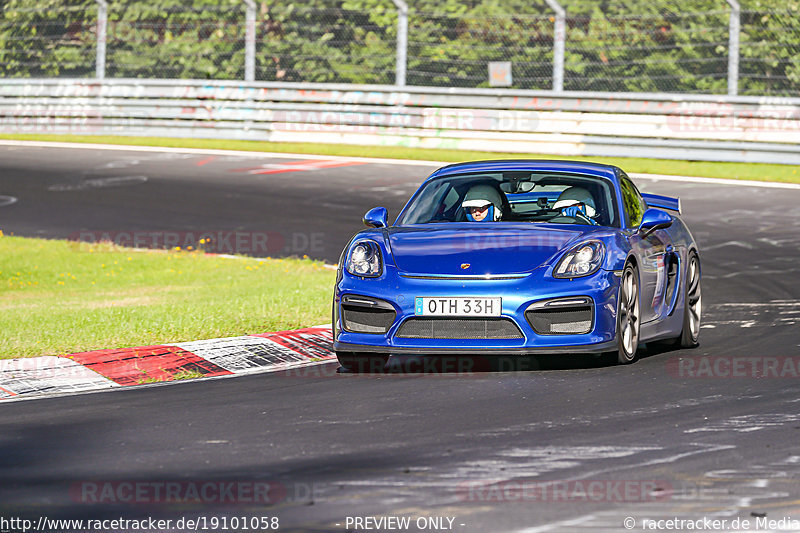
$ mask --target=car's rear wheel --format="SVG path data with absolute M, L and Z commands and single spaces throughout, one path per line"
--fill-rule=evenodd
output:
M 639 281 L 638 270 L 632 263 L 628 263 L 623 271 L 618 298 L 616 335 L 617 341 L 617 360 L 619 364 L 629 364 L 635 360 L 639 341 L 640 324 Z
M 702 312 L 702 301 L 700 263 L 698 253 L 692 252 L 689 258 L 684 286 L 684 315 L 681 335 L 676 339 L 676 343 L 682 348 L 693 348 L 699 345 L 700 324 Z
M 378 373 L 384 371 L 388 359 L 387 355 L 356 352 L 336 352 L 337 358 L 342 368 L 346 371 L 356 373 Z

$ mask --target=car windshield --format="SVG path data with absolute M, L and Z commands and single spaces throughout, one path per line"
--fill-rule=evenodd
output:
M 619 227 L 619 219 L 614 198 L 612 183 L 608 180 L 594 176 L 580 174 L 530 171 L 508 171 L 502 172 L 461 174 L 436 178 L 426 183 L 407 207 L 398 223 L 407 225 L 433 223 L 482 221 L 596 225 Z

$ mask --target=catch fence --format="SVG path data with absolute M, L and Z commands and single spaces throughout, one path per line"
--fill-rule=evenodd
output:
M 695 0 L 691 3 L 668 0 L 635 1 L 559 0 L 506 0 L 500 3 L 487 0 L 311 0 L 300 3 L 266 0 L 6 0 L 0 8 L 0 78 L 108 78 L 197 79 L 473 88 L 494 87 L 528 90 L 674 93 L 791 96 L 800 95 L 800 0 Z

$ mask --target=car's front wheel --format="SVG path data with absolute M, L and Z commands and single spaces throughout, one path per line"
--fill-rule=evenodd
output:
M 620 287 L 617 308 L 617 322 L 616 329 L 618 364 L 629 364 L 635 360 L 639 341 L 640 323 L 639 282 L 638 270 L 632 263 L 628 263 L 623 271 Z
M 389 357 L 381 354 L 377 354 L 354 352 L 336 352 L 337 358 L 342 368 L 346 371 L 356 373 L 374 373 L 383 372 Z

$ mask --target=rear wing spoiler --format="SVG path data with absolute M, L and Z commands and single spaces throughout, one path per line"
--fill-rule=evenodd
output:
M 670 197 L 654 194 L 642 193 L 642 196 L 650 208 L 653 207 L 671 210 L 681 213 L 681 206 L 679 198 Z

